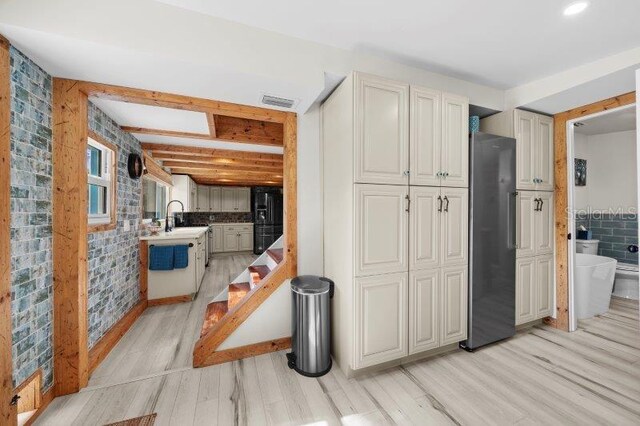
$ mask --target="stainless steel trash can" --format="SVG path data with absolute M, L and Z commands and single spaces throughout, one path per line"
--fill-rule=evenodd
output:
M 319 377 L 329 372 L 332 365 L 330 353 L 330 300 L 333 296 L 334 284 L 330 279 L 309 275 L 295 277 L 291 282 L 292 298 L 292 352 L 287 354 L 289 367 L 301 374 L 310 377 Z

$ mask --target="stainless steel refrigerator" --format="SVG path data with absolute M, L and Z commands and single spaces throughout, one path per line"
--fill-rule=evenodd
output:
M 515 332 L 516 195 L 516 139 L 481 133 L 475 133 L 470 136 L 469 251 L 469 274 L 468 339 L 459 345 L 470 352 L 479 347 L 513 336 Z

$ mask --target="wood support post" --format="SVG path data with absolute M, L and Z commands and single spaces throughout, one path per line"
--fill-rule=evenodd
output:
M 55 395 L 59 396 L 77 392 L 87 385 L 89 372 L 87 301 L 87 238 L 88 227 L 86 150 L 88 133 L 88 97 L 80 89 L 79 82 L 55 78 L 53 82 L 53 237 L 54 317 L 54 367 Z

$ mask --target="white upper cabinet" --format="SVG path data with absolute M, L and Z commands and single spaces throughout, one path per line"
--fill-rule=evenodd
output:
M 468 98 L 446 93 L 442 95 L 442 151 L 441 172 L 443 173 L 442 186 L 459 187 L 468 187 L 468 146 L 469 142 L 468 129 L 469 112 L 468 111 Z
M 236 188 L 232 187 L 223 187 L 221 190 L 221 203 L 222 207 L 221 211 L 226 212 L 231 212 L 235 211 L 237 203 L 236 196 Z
M 220 197 L 221 201 L 220 202 L 222 207 L 220 211 L 225 212 L 251 212 L 250 203 L 250 188 L 246 187 L 222 187 Z
M 468 190 L 465 188 L 442 188 L 441 194 L 442 198 L 441 217 L 442 222 L 441 229 L 441 239 L 440 246 L 442 251 L 441 256 L 441 266 L 462 265 L 467 263 L 468 255 Z
M 355 77 L 356 81 L 355 130 L 355 163 L 354 180 L 358 183 L 403 184 L 408 183 L 409 123 L 409 116 L 408 107 L 409 89 L 408 85 L 369 75 L 357 73 Z
M 409 354 L 412 354 L 436 348 L 439 346 L 439 322 L 438 322 L 440 302 L 438 296 L 440 273 L 438 269 L 411 271 L 409 276 Z
M 222 191 L 220 187 L 210 187 L 210 196 L 209 203 L 210 203 L 209 207 L 211 212 L 222 212 L 222 202 L 221 191 Z
M 408 271 L 407 255 L 408 241 L 408 186 L 374 185 L 357 184 L 354 189 L 355 205 L 355 276 L 361 276 Z
M 407 308 L 407 273 L 381 275 L 355 279 L 355 368 L 365 367 L 396 359 L 407 355 L 407 323 L 408 319 Z
M 198 211 L 205 212 L 209 211 L 210 205 L 210 194 L 209 187 L 204 185 L 197 185 L 197 203 L 196 210 Z
M 442 199 L 440 192 L 440 188 L 434 187 L 418 187 L 412 186 L 410 189 L 410 198 L 411 202 L 410 213 L 410 230 L 409 234 L 410 246 L 410 270 L 438 267 L 440 262 L 440 219 Z
M 410 184 L 415 185 L 439 186 L 441 182 L 440 175 L 442 171 L 441 160 L 442 138 L 442 116 L 441 112 L 442 100 L 441 92 L 411 86 L 411 93 L 410 108 L 411 114 L 410 127 Z
M 512 137 L 516 139 L 516 173 L 517 177 L 516 184 L 517 189 L 524 190 L 554 191 L 554 148 L 553 139 L 554 135 L 553 118 L 527 111 L 515 109 L 499 113 L 485 118 L 481 120 L 481 131 L 507 137 Z
M 411 90 L 410 105 L 411 118 L 410 123 L 410 184 L 415 185 L 461 187 L 468 187 L 468 98 L 412 86 Z
M 534 177 L 536 180 L 536 189 L 543 191 L 554 191 L 554 146 L 553 142 L 554 138 L 553 123 L 553 118 L 537 114 L 536 119 L 536 143 L 534 151 L 535 164 L 534 173 Z
M 535 167 L 536 163 L 535 154 L 535 124 L 536 118 L 535 114 L 526 111 L 516 110 L 514 116 L 514 120 L 516 144 L 516 155 L 517 159 L 516 166 L 516 173 L 517 175 L 516 188 L 526 190 L 534 190 L 536 186 L 535 177 Z

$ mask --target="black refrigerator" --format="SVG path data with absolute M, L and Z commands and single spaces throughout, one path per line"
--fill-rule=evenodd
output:
M 252 210 L 254 218 L 254 254 L 261 254 L 273 244 L 283 233 L 283 195 L 282 188 L 278 187 L 252 187 Z
M 479 347 L 513 336 L 515 331 L 516 203 L 516 139 L 481 133 L 475 133 L 470 138 L 469 240 L 469 260 L 468 339 L 459 345 L 470 352 Z

